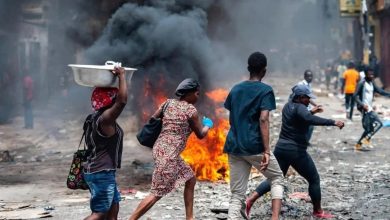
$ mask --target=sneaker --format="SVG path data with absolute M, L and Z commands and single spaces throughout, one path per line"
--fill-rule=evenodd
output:
M 371 144 L 370 139 L 366 138 L 365 137 L 362 141 L 362 144 L 366 145 L 367 147 L 372 149 L 375 147 Z
M 241 211 L 240 209 L 240 213 L 245 220 L 249 220 L 249 216 L 247 214 L 247 202 L 245 202 L 242 206 Z M 250 211 L 250 208 L 249 209 Z
M 324 211 L 320 211 L 322 212 L 313 212 L 313 216 L 317 218 L 321 218 L 326 219 L 331 218 L 333 218 L 337 217 L 333 215 Z
M 355 151 L 360 151 L 362 148 L 362 144 L 361 143 L 357 143 L 354 148 Z
M 355 146 L 354 150 L 356 151 L 354 152 L 361 151 L 370 151 L 370 150 L 364 147 L 362 147 L 362 144 L 357 143 Z
M 249 220 L 248 216 L 246 214 L 245 210 L 240 210 L 240 212 L 242 216 L 245 220 Z
M 371 143 L 369 139 L 367 138 L 363 138 L 361 142 L 366 145 L 371 145 Z

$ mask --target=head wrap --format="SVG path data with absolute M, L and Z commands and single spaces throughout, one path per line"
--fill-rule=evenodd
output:
M 178 86 L 175 93 L 177 96 L 181 97 L 190 92 L 192 92 L 198 90 L 200 86 L 199 82 L 197 80 L 190 78 L 186 78 L 188 79 L 183 80 Z
M 118 92 L 118 89 L 116 88 L 106 88 L 96 87 L 92 93 L 91 100 L 92 108 L 96 111 L 104 107 L 110 106 L 113 102 L 113 101 L 116 96 Z

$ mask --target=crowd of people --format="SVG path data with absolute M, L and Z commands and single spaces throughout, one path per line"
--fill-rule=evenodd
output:
M 291 165 L 308 183 L 308 190 L 313 208 L 313 216 L 319 218 L 331 218 L 336 217 L 321 208 L 321 190 L 320 177 L 315 164 L 307 150 L 314 126 L 333 126 L 341 129 L 345 126 L 343 121 L 335 120 L 319 117 L 315 114 L 323 112 L 323 107 L 315 102 L 311 85 L 314 73 L 310 70 L 304 71 L 304 80 L 292 87 L 292 92 L 282 111 L 282 124 L 279 138 L 272 152 L 270 146 L 270 112 L 277 108 L 273 88 L 261 81 L 267 72 L 267 57 L 258 51 L 249 56 L 248 65 L 249 79 L 233 86 L 224 103 L 224 107 L 229 111 L 230 128 L 226 138 L 224 151 L 228 156 L 231 195 L 228 212 L 229 219 L 249 219 L 252 206 L 259 197 L 270 191 L 272 200 L 272 219 L 279 219 L 284 191 L 284 177 Z M 162 119 L 162 129 L 153 147 L 153 157 L 155 164 L 152 180 L 150 194 L 140 202 L 129 218 L 131 220 L 139 219 L 161 198 L 180 186 L 184 185 L 184 197 L 186 220 L 194 219 L 193 207 L 196 179 L 191 168 L 180 156 L 186 145 L 187 139 L 193 131 L 198 138 L 204 138 L 213 126 L 212 120 L 206 117 L 201 118 L 194 104 L 198 101 L 201 86 L 197 80 L 188 78 L 179 84 L 175 93 L 178 98 L 166 100 L 151 117 Z M 120 197 L 114 173 L 121 167 L 121 158 L 123 147 L 123 132 L 116 121 L 126 105 L 127 99 L 127 84 L 124 76 L 125 69 L 118 67 L 113 72 L 119 79 L 119 88 L 95 88 L 90 101 L 94 110 L 92 116 L 93 122 L 91 133 L 86 135 L 86 142 L 90 153 L 84 169 L 84 178 L 89 186 L 91 195 L 90 206 L 92 214 L 84 219 L 118 219 Z M 341 85 L 346 101 L 347 118 L 352 119 L 351 109 L 356 101 L 358 110 L 362 112 L 364 132 L 355 148 L 360 151 L 363 142 L 368 143 L 382 125 L 372 106 L 374 92 L 389 96 L 390 94 L 377 87 L 373 81 L 374 74 L 371 68 L 364 68 L 365 77 L 361 80 L 358 72 L 354 68 L 354 64 L 350 62 L 342 75 Z M 247 199 L 246 195 L 249 175 L 252 167 L 261 172 L 266 178 Z M 340 71 L 344 67 L 337 67 Z
M 344 106 L 345 104 L 346 119 L 353 120 L 355 105 L 362 117 L 362 126 L 364 131 L 361 137 L 357 142 L 355 146 L 355 151 L 367 151 L 374 147 L 373 146 L 370 141 L 374 134 L 375 134 L 381 129 L 383 125 L 377 114 L 373 105 L 375 94 L 379 94 L 390 98 L 390 93 L 377 86 L 374 80 L 379 74 L 379 68 L 375 56 L 371 56 L 370 63 L 366 65 L 361 62 L 356 63 L 350 60 L 342 60 L 334 63 L 328 62 L 324 68 L 325 80 L 327 90 L 332 90 L 330 85 L 333 80 L 334 85 L 333 89 L 337 93 L 339 88 L 339 94 L 345 99 Z

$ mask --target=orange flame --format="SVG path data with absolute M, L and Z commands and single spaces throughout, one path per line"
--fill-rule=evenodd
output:
M 224 109 L 220 107 L 215 107 L 215 114 L 214 127 L 209 131 L 207 136 L 202 140 L 198 139 L 193 133 L 189 138 L 185 149 L 181 155 L 184 160 L 191 166 L 199 180 L 205 180 L 214 181 L 223 180 L 228 181 L 229 177 L 228 159 L 226 154 L 223 153 L 223 149 L 227 132 L 229 128 L 229 122 L 223 115 Z M 228 95 L 228 91 L 223 89 L 217 89 L 206 93 L 206 96 L 214 102 L 216 106 L 224 101 Z
M 224 119 L 220 119 L 215 123 L 215 127 L 210 130 L 207 136 L 202 140 L 198 139 L 193 133 L 188 139 L 187 144 L 185 149 L 181 155 L 184 160 L 191 166 L 194 171 L 198 180 L 205 180 L 214 181 L 223 180 L 228 181 L 229 177 L 228 170 L 228 160 L 227 155 L 223 153 L 223 147 L 225 142 L 226 136 L 226 132 L 229 128 L 229 124 L 228 120 Z
M 140 106 L 144 107 L 142 113 L 142 119 L 145 123 L 149 118 L 157 109 L 167 98 L 167 95 L 159 88 L 164 88 L 165 81 L 162 75 L 160 75 L 160 79 L 155 86 L 152 86 L 152 83 L 149 78 L 146 78 L 144 82 L 143 91 L 143 98 L 139 99 L 141 101 Z M 149 108 L 144 108 L 147 107 Z
M 206 93 L 206 96 L 215 102 L 220 103 L 224 102 L 226 98 L 228 95 L 228 91 L 224 89 L 217 89 Z
M 227 155 L 223 153 L 223 149 L 227 132 L 229 128 L 229 123 L 225 115 L 225 110 L 221 106 L 228 94 L 228 91 L 223 89 L 217 89 L 206 93 L 206 95 L 214 105 L 214 115 L 209 116 L 214 119 L 214 127 L 209 131 L 207 136 L 202 140 L 198 139 L 194 134 L 190 135 L 185 149 L 180 156 L 189 164 L 196 174 L 197 179 L 202 180 L 214 181 L 223 180 L 228 181 L 229 177 L 228 160 Z M 165 82 L 162 75 L 156 85 L 152 85 L 151 81 L 147 78 L 144 82 L 143 98 L 140 99 L 140 106 L 144 107 L 143 110 L 142 120 L 147 121 L 157 108 L 159 106 L 167 99 L 167 95 L 159 88 L 164 88 L 164 84 Z

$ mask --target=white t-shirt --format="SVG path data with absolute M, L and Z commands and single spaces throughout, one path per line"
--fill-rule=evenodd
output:
M 363 71 L 359 72 L 360 78 L 360 82 L 363 82 L 365 79 L 365 73 L 366 72 Z
M 372 107 L 374 95 L 374 87 L 372 83 L 373 82 L 366 82 L 364 83 L 363 96 L 363 104 L 367 105 L 368 107 L 368 112 L 371 112 L 373 109 L 373 105 Z
M 348 68 L 344 65 L 340 65 L 337 67 L 337 71 L 339 74 L 339 78 L 341 78 L 343 74 L 347 69 Z
M 312 92 L 311 83 L 309 83 L 305 80 L 300 81 L 297 85 L 304 85 L 308 87 L 310 91 L 311 92 Z

